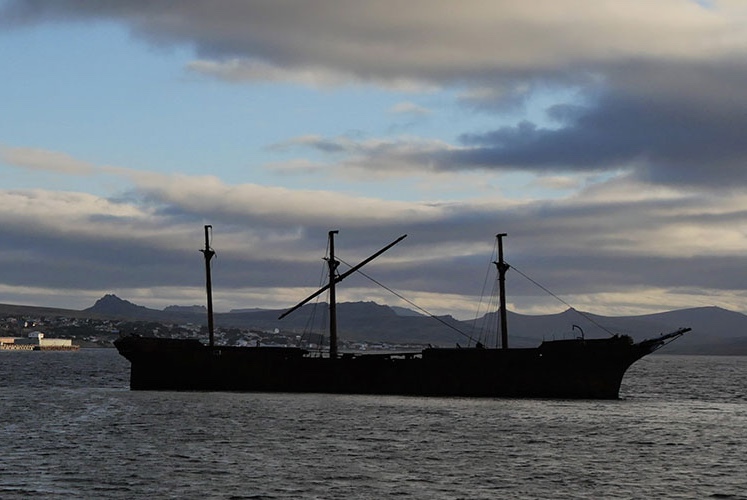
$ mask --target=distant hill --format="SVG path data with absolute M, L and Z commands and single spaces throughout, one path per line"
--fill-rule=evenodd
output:
M 97 300 L 93 306 L 84 310 L 84 312 L 92 312 L 105 315 L 122 316 L 139 316 L 153 312 L 158 312 L 122 299 L 113 294 L 108 294 Z
M 573 324 L 580 326 L 588 338 L 604 337 L 610 333 L 627 334 L 638 340 L 653 337 L 660 333 L 667 333 L 681 327 L 689 327 L 693 330 L 666 347 L 664 352 L 675 354 L 724 354 L 747 355 L 747 315 L 716 307 L 700 307 L 639 316 L 617 317 L 607 317 L 586 313 L 582 314 L 570 309 L 556 315 L 534 316 L 526 316 L 509 313 L 509 330 L 512 336 L 523 336 L 536 339 L 537 332 L 544 332 L 543 339 L 561 338 L 579 334 L 578 330 L 573 330 Z
M 395 306 L 389 306 L 397 315 L 402 316 L 424 316 L 424 315 L 420 313 L 407 308 Z
M 180 313 L 197 314 L 207 314 L 207 307 L 199 305 L 185 306 L 171 305 L 164 308 L 164 312 Z
M 206 308 L 199 306 L 169 306 L 163 310 L 151 309 L 120 298 L 113 294 L 107 294 L 96 301 L 92 307 L 83 310 L 82 312 L 96 315 L 98 317 L 105 317 L 115 319 L 143 320 L 161 322 L 203 322 L 206 314 Z
M 647 315 L 623 317 L 608 317 L 579 312 L 571 309 L 553 315 L 531 316 L 508 312 L 509 342 L 510 347 L 534 347 L 544 340 L 567 338 L 584 335 L 588 338 L 597 338 L 615 334 L 627 334 L 638 340 L 649 338 L 684 327 L 694 330 L 668 346 L 662 352 L 677 354 L 720 354 L 747 355 L 747 315 L 715 307 L 701 307 Z M 450 316 L 432 318 L 402 307 L 392 307 L 371 302 L 338 303 L 338 319 L 340 338 L 357 341 L 446 345 L 469 345 L 477 340 L 494 347 L 498 320 L 496 313 L 491 313 L 472 321 L 460 321 Z M 81 311 L 0 304 L 0 313 L 19 315 L 86 317 L 154 321 L 166 323 L 206 324 L 206 309 L 202 306 L 169 306 L 163 310 L 149 309 L 108 293 L 91 307 Z M 277 329 L 285 333 L 325 332 L 328 312 L 327 303 L 306 305 L 282 320 L 277 320 L 282 310 L 242 309 L 214 315 L 217 326 L 246 328 L 270 331 Z M 486 342 L 487 331 L 492 332 Z
M 257 308 L 243 308 L 241 309 L 233 309 L 228 312 L 231 313 L 247 313 L 260 312 L 265 310 L 267 309 Z

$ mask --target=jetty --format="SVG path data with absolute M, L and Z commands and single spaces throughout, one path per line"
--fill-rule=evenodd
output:
M 81 347 L 72 343 L 72 339 L 52 338 L 45 338 L 43 333 L 39 332 L 33 332 L 27 337 L 0 337 L 0 350 L 46 351 L 76 351 Z

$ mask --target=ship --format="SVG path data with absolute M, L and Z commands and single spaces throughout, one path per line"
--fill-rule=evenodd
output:
M 607 338 L 574 338 L 545 341 L 533 348 L 510 348 L 506 314 L 506 274 L 510 267 L 504 260 L 503 243 L 504 233 L 498 234 L 498 258 L 495 263 L 498 273 L 501 346 L 487 347 L 478 341 L 467 347 L 432 347 L 406 352 L 338 352 L 336 305 L 336 285 L 405 238 L 401 237 L 344 273 L 338 273 L 339 262 L 335 257 L 335 231 L 329 231 L 327 284 L 280 316 L 279 320 L 327 290 L 329 297 L 329 350 L 324 352 L 313 352 L 301 347 L 215 345 L 210 260 L 216 254 L 210 246 L 211 226 L 206 225 L 204 254 L 206 279 L 208 336 L 207 343 L 197 339 L 163 338 L 128 335 L 114 341 L 117 351 L 131 363 L 130 390 L 263 392 L 392 395 L 439 397 L 597 399 L 618 399 L 621 382 L 628 368 L 635 362 L 688 332 L 688 327 L 638 342 L 628 335 L 613 335 Z

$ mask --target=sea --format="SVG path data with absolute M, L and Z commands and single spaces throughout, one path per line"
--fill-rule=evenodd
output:
M 533 400 L 294 394 L 183 392 L 133 392 L 128 389 L 129 363 L 113 349 L 82 349 L 77 352 L 0 352 L 0 499 L 122 499 L 145 498 L 204 499 L 635 499 L 640 498 L 747 499 L 747 357 L 728 357 L 653 355 L 638 361 L 625 376 L 619 401 Z

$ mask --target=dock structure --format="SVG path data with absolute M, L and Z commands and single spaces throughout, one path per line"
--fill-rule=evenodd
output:
M 72 339 L 50 338 L 45 338 L 43 333 L 38 332 L 34 332 L 26 338 L 20 337 L 0 337 L 0 350 L 47 351 L 73 351 L 77 350 L 81 347 L 73 344 Z
M 34 350 L 34 345 L 32 344 L 17 343 L 16 340 L 19 340 L 14 337 L 0 337 L 0 350 Z

